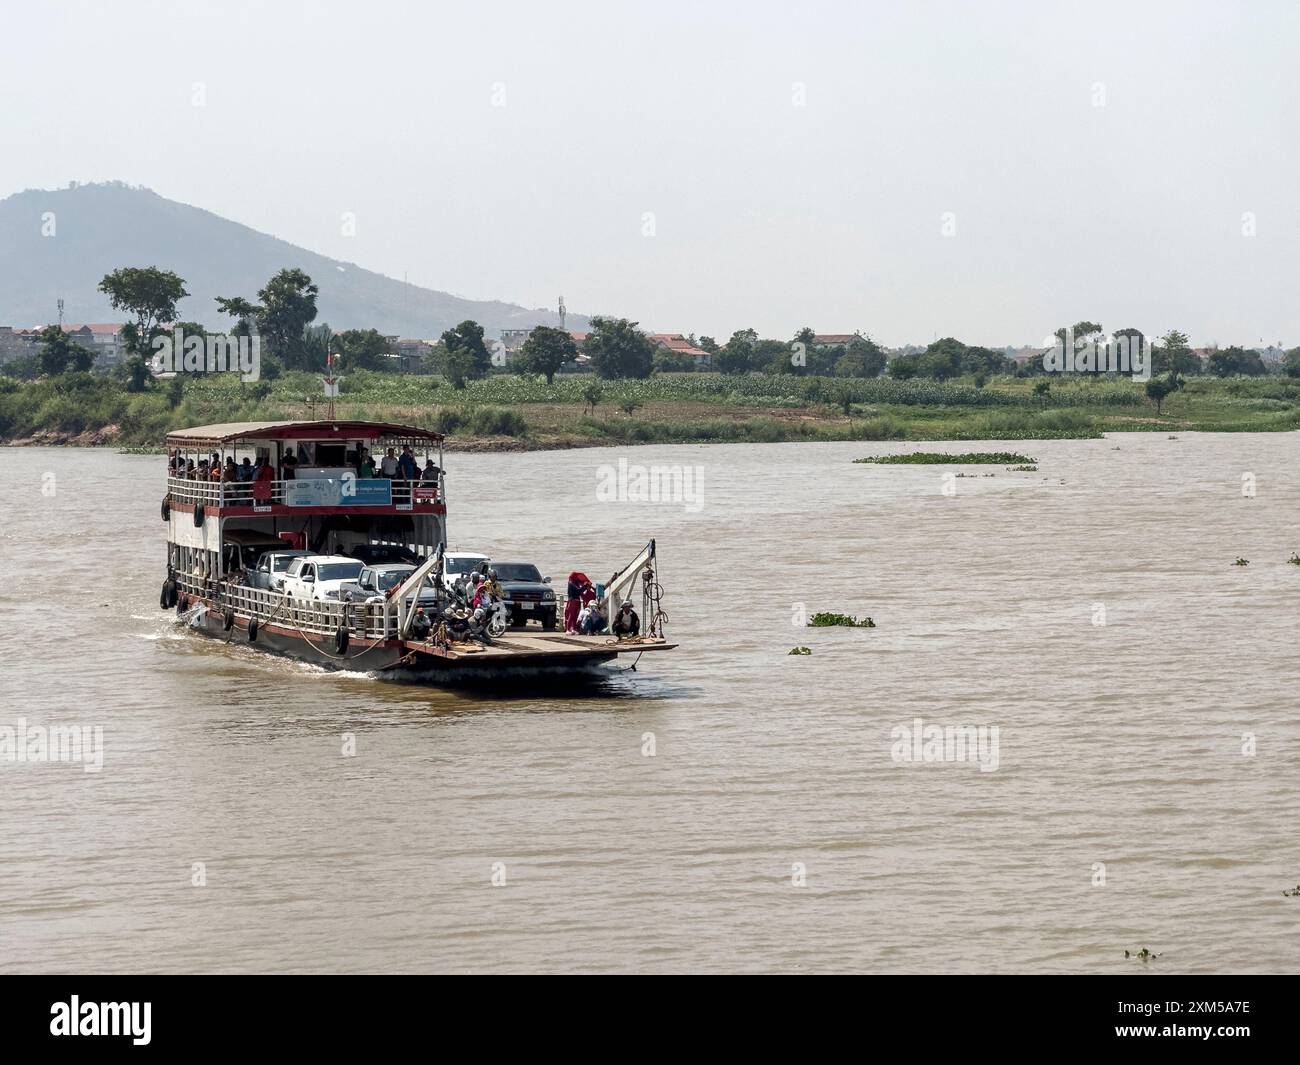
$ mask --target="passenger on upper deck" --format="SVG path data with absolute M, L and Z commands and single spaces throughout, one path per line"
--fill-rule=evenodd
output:
M 424 470 L 422 472 L 421 480 L 425 483 L 437 483 L 441 470 L 435 463 L 432 458 L 427 460 Z
M 359 463 L 358 472 L 359 477 L 363 479 L 375 479 L 376 475 L 376 471 L 373 459 L 367 449 L 362 449 L 362 457 Z
M 381 476 L 391 479 L 396 479 L 400 470 L 400 463 L 396 456 L 394 448 L 389 448 L 386 453 L 381 462 Z
M 298 463 L 297 458 L 291 453 L 285 456 L 283 460 L 281 472 L 281 480 L 287 480 L 296 479 L 296 470 Z
M 410 444 L 403 447 L 402 453 L 398 460 L 400 476 L 407 481 L 414 481 L 419 479 L 417 465 Z
M 272 500 L 273 487 L 272 483 L 275 478 L 275 473 L 268 458 L 259 457 L 257 469 L 254 478 L 252 490 L 252 497 L 255 502 L 268 503 Z
M 242 482 L 251 482 L 255 474 L 255 470 L 249 457 L 245 457 L 237 470 L 239 480 Z

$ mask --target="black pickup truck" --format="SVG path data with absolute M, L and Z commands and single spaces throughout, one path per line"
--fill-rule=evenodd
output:
M 495 569 L 509 614 L 509 624 L 516 627 L 522 627 L 532 620 L 537 620 L 546 631 L 556 628 L 557 614 L 557 603 L 554 591 L 549 587 L 550 577 L 543 578 L 536 566 L 528 563 L 494 561 L 491 565 Z

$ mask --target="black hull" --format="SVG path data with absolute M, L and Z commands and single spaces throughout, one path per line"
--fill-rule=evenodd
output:
M 547 656 L 522 656 L 508 661 L 476 662 L 473 657 L 448 658 L 418 650 L 397 640 L 377 641 L 352 638 L 343 654 L 337 651 L 334 637 L 310 633 L 272 623 L 259 625 L 255 639 L 250 640 L 248 618 L 236 616 L 230 629 L 226 629 L 223 615 L 206 607 L 189 619 L 189 628 L 202 635 L 228 643 L 334 670 L 365 672 L 396 681 L 442 685 L 487 680 L 524 681 L 537 678 L 599 676 L 607 674 L 602 666 L 618 657 L 615 653 L 592 653 L 579 659 L 547 660 Z
M 190 622 L 191 629 L 202 634 L 251 649 L 293 658 L 332 669 L 364 671 L 380 671 L 395 668 L 407 653 L 397 641 L 369 641 L 352 638 L 344 654 L 337 653 L 333 636 L 301 632 L 290 626 L 263 623 L 259 625 L 255 639 L 249 638 L 249 619 L 237 615 L 230 630 L 226 630 L 223 615 L 207 608 L 201 616 Z

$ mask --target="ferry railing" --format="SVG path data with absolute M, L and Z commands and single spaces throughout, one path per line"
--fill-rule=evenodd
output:
M 219 504 L 221 497 L 221 484 L 217 482 L 168 477 L 168 496 L 172 501 L 193 504 L 201 504 L 206 506 Z
M 326 600 L 318 601 L 293 598 L 278 592 L 218 579 L 212 580 L 197 572 L 177 572 L 176 577 L 178 588 L 188 596 L 209 600 L 214 611 L 222 612 L 231 608 L 239 616 L 319 635 L 333 635 L 341 625 L 355 636 L 374 639 L 394 638 L 397 633 L 397 618 L 385 609 L 387 604 L 380 602 Z
M 217 507 L 247 507 L 286 504 L 286 488 L 292 481 L 276 480 L 259 484 L 255 495 L 255 481 L 220 482 L 168 477 L 168 497 L 174 502 Z M 440 502 L 443 497 L 441 482 L 393 480 L 391 488 L 392 505 L 401 508 L 411 507 L 415 502 L 427 503 Z

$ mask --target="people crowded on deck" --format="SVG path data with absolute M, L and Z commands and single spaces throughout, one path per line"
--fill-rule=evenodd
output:
M 238 479 L 242 482 L 250 482 L 254 479 L 255 471 L 250 458 L 246 456 L 238 468 Z
M 584 604 L 579 614 L 578 621 L 578 632 L 583 635 L 594 635 L 600 633 L 605 628 L 605 620 L 598 599 L 593 598 Z
M 567 634 L 574 634 L 578 632 L 578 620 L 582 605 L 582 598 L 584 590 L 592 585 L 589 579 L 583 572 L 574 571 L 569 574 L 567 585 L 564 620 L 564 629 Z
M 630 599 L 625 599 L 613 622 L 612 629 L 614 635 L 619 638 L 639 636 L 640 620 Z
M 492 580 L 480 574 L 476 574 L 476 587 L 471 603 L 473 610 L 472 619 L 474 624 L 478 626 L 486 626 L 497 608 L 498 597 L 494 593 Z
M 411 634 L 417 640 L 426 640 L 432 628 L 432 622 L 428 615 L 423 607 L 417 607 L 415 614 L 411 622 Z
M 493 598 L 493 589 L 492 584 L 488 578 L 481 574 L 475 574 L 475 586 L 472 600 L 472 604 L 476 609 L 484 605 L 490 606 Z

